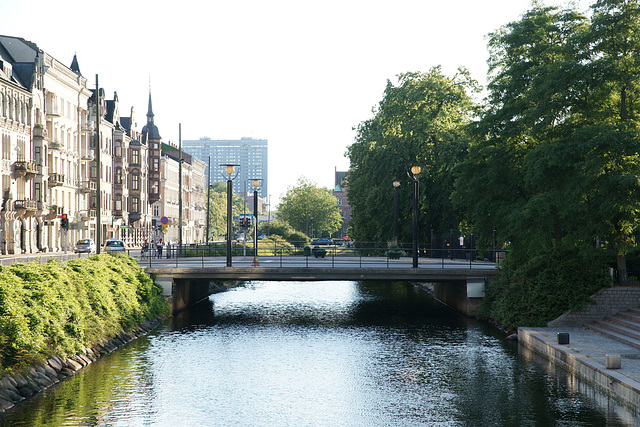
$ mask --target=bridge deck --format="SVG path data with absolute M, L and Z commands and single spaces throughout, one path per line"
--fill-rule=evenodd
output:
M 290 257 L 260 257 L 258 266 L 253 266 L 251 257 L 234 257 L 232 267 L 226 267 L 226 257 L 165 259 L 161 260 L 141 260 L 140 262 L 148 272 L 160 276 L 178 279 L 243 280 L 277 280 L 288 281 L 303 280 L 307 281 L 318 280 L 400 280 L 423 281 L 456 281 L 477 278 L 494 277 L 497 273 L 496 265 L 488 262 L 475 262 L 420 258 L 419 268 L 414 269 L 410 259 L 390 260 L 384 257 L 340 257 L 319 259 L 294 256 Z

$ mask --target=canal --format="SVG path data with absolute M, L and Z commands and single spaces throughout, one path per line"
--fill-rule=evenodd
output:
M 435 301 L 429 294 L 407 283 L 349 282 L 255 282 L 213 296 L 148 334 L 93 364 L 62 383 L 0 416 L 1 426 L 413 426 L 435 425 L 458 426 L 626 426 L 632 418 L 623 408 L 585 384 L 527 354 L 486 325 L 467 319 Z

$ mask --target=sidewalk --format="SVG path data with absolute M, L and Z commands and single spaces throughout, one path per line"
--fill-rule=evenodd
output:
M 40 263 L 44 263 L 51 259 L 56 259 L 59 261 L 63 261 L 80 258 L 87 257 L 91 254 L 84 253 L 80 254 L 75 254 L 72 249 L 65 254 L 63 250 L 59 252 L 48 252 L 25 254 L 18 254 L 0 255 L 0 265 L 10 265 L 16 263 L 27 263 L 37 261 Z
M 605 391 L 617 400 L 636 411 L 640 411 L 640 350 L 593 332 L 578 328 L 519 328 L 518 333 L 518 339 L 519 343 L 545 357 L 555 364 L 562 367 L 583 379 Z M 621 369 L 607 369 L 606 364 L 606 355 L 619 355 L 621 359 Z M 569 334 L 569 345 L 558 344 L 557 334 L 561 332 Z

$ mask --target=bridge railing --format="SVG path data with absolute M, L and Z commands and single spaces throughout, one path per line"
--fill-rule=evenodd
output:
M 262 267 L 338 267 L 348 264 L 352 267 L 367 267 L 384 265 L 389 268 L 407 267 L 412 261 L 412 248 L 407 246 L 389 248 L 384 244 L 373 242 L 360 242 L 356 245 L 317 245 L 313 246 L 298 244 L 304 242 L 280 242 L 268 241 L 264 244 L 258 243 L 258 257 L 254 260 L 254 247 L 250 241 L 246 246 L 238 242 L 231 246 L 234 265 L 258 265 Z M 169 263 L 176 266 L 193 266 L 197 264 L 203 267 L 226 265 L 227 245 L 223 242 L 209 245 L 168 246 L 164 248 L 162 257 L 158 257 L 157 252 L 144 254 L 139 250 L 130 250 L 129 254 L 139 259 L 141 263 L 150 266 L 161 264 L 165 266 Z M 419 266 L 433 268 L 473 268 L 480 265 L 493 265 L 502 261 L 506 256 L 506 251 L 478 250 L 472 248 L 446 249 L 418 248 Z

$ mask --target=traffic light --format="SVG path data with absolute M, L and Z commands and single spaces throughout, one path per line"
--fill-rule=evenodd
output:
M 64 212 L 61 216 L 61 227 L 66 230 L 69 227 L 68 218 L 67 214 L 64 214 Z
M 247 226 L 247 222 L 246 219 L 241 219 L 240 222 L 240 227 L 245 228 Z

